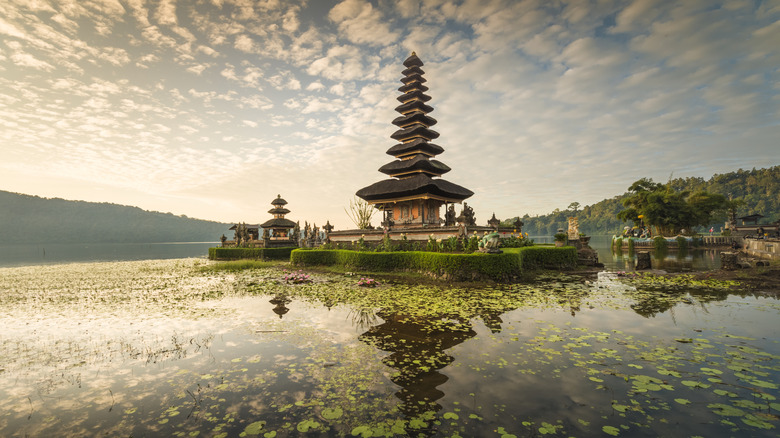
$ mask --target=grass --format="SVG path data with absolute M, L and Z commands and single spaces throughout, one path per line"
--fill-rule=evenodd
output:
M 288 262 L 278 261 L 243 260 L 236 260 L 234 261 L 225 261 L 207 265 L 200 268 L 200 272 L 220 272 L 222 271 L 235 272 L 252 269 L 258 269 L 274 267 L 289 264 Z

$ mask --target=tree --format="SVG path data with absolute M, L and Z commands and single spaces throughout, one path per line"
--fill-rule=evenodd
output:
M 579 202 L 573 202 L 568 205 L 567 210 L 571 210 L 572 212 L 576 213 L 581 205 Z
M 689 190 L 677 191 L 672 187 L 671 181 L 666 184 L 655 183 L 651 179 L 643 178 L 633 183 L 629 188 L 629 196 L 623 200 L 624 210 L 618 213 L 617 217 L 625 222 L 631 220 L 637 225 L 642 223 L 656 228 L 656 234 L 670 236 L 678 234 L 685 230 L 690 233 L 694 227 L 709 225 L 715 215 L 725 211 L 730 206 L 724 195 L 712 194 L 702 190 L 691 194 Z
M 372 228 L 371 223 L 371 219 L 376 211 L 373 206 L 366 201 L 355 196 L 349 203 L 349 209 L 344 209 L 348 216 L 359 229 L 368 229 Z

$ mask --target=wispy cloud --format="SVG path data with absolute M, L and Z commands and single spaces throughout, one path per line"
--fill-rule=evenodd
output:
M 705 176 L 738 168 L 778 164 L 780 156 L 776 146 L 780 116 L 780 7 L 773 2 L 644 0 L 595 2 L 485 1 L 368 1 L 292 2 L 236 0 L 185 1 L 95 0 L 74 2 L 11 0 L 0 5 L 0 139 L 14 148 L 0 148 L 0 188 L 36 194 L 126 203 L 154 209 L 160 199 L 179 199 L 170 209 L 190 216 L 253 222 L 264 218 L 266 207 L 247 210 L 245 198 L 271 199 L 282 189 L 299 217 L 348 227 L 342 207 L 357 189 L 385 177 L 375 170 L 392 158 L 383 153 L 391 146 L 402 59 L 415 50 L 423 60 L 444 154 L 439 158 L 453 169 L 446 178 L 476 191 L 472 204 L 483 221 L 494 211 L 500 217 L 548 212 L 574 201 L 586 204 L 620 193 L 640 175 L 664 180 L 669 174 Z M 200 206 L 208 197 L 226 199 L 232 211 L 189 210 L 187 199 Z M 115 192 L 117 198 L 94 198 Z M 234 187 L 252 187 L 245 194 Z

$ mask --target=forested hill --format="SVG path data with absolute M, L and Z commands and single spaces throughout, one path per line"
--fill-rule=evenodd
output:
M 136 207 L 124 206 L 115 204 L 65 200 L 57 198 L 50 199 L 8 192 L 0 190 L 0 244 L 18 243 L 120 243 L 189 242 L 216 242 L 223 233 L 228 234 L 229 225 L 221 223 L 176 216 L 170 213 L 149 212 Z
M 738 212 L 738 217 L 756 213 L 764 216 L 763 223 L 773 222 L 780 218 L 780 165 L 769 168 L 746 170 L 714 175 L 710 180 L 694 177 L 672 179 L 670 183 L 675 190 L 705 191 L 744 200 L 746 205 Z M 556 210 L 549 214 L 533 217 L 527 215 L 521 218 L 524 223 L 523 231 L 533 235 L 553 235 L 558 228 L 568 229 L 567 217 L 576 216 L 579 221 L 580 232 L 592 235 L 603 234 L 614 234 L 622 230 L 624 226 L 634 224 L 621 222 L 615 215 L 623 209 L 622 200 L 628 196 L 628 192 L 599 202 L 593 205 L 581 207 L 572 199 L 576 212 L 572 205 L 566 210 Z M 725 214 L 710 225 L 719 231 L 726 219 Z M 508 227 L 515 218 L 504 220 Z M 626 184 L 627 189 L 634 180 Z

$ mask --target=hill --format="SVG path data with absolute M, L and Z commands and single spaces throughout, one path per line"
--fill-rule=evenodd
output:
M 56 198 L 45 198 L 15 193 L 0 191 L 0 243 L 7 244 L 40 243 L 137 243 L 215 241 L 229 228 L 229 224 L 189 218 L 168 213 L 152 212 L 135 207 L 114 204 L 67 200 Z
M 756 213 L 766 216 L 761 222 L 768 223 L 780 219 L 780 166 L 761 169 L 743 170 L 715 175 L 708 180 L 698 177 L 676 178 L 669 181 L 674 190 L 706 191 L 745 200 L 745 205 L 737 216 L 741 216 Z M 629 195 L 626 193 L 606 199 L 592 205 L 579 208 L 579 203 L 563 211 L 556 209 L 550 214 L 531 217 L 527 215 L 521 218 L 524 223 L 523 231 L 533 235 L 553 235 L 558 228 L 568 229 L 567 217 L 576 216 L 579 221 L 580 232 L 592 235 L 619 233 L 628 223 L 624 223 L 615 216 L 624 208 L 621 201 Z M 726 219 L 725 215 L 709 225 L 719 231 Z M 517 218 L 510 218 L 503 222 L 508 226 Z

